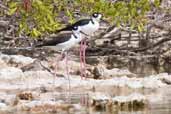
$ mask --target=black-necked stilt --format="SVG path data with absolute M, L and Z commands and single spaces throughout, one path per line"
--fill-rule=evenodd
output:
M 40 44 L 36 45 L 36 47 L 45 47 L 55 50 L 61 50 L 62 52 L 61 51 L 62 56 L 62 60 L 65 56 L 66 71 L 67 75 L 66 73 L 69 83 L 69 93 L 70 91 L 70 80 L 68 68 L 68 59 L 67 55 L 68 57 L 67 51 L 73 47 L 77 44 L 82 40 L 82 35 L 83 33 L 81 31 L 81 27 L 79 26 L 73 26 L 71 32 L 58 34 L 58 36 L 55 36 L 51 38 L 49 38 L 46 40 L 45 40 Z M 55 70 L 57 67 L 56 65 Z
M 73 47 L 82 40 L 82 35 L 81 28 L 78 26 L 73 26 L 71 32 L 64 33 L 60 33 L 56 36 L 53 36 L 50 38 L 45 39 L 42 43 L 36 45 L 36 47 L 44 47 L 49 48 L 53 50 L 60 51 L 62 51 L 62 54 L 65 54 L 65 52 L 68 52 L 66 51 Z
M 88 35 L 91 35 L 99 29 L 99 25 L 101 24 L 99 24 L 102 19 L 102 14 L 98 13 L 93 13 L 91 17 L 88 19 L 82 19 L 78 21 L 71 25 L 66 26 L 66 27 L 59 30 L 56 32 L 65 31 L 71 31 L 74 25 L 75 26 L 80 26 L 82 31 Z
M 58 34 L 58 36 L 53 36 L 52 38 L 48 38 L 41 43 L 36 45 L 35 47 L 44 47 L 52 49 L 52 50 L 61 51 L 62 58 L 61 56 L 62 59 L 66 58 L 65 59 L 66 65 L 67 75 L 68 73 L 68 69 L 67 65 L 68 63 L 68 59 L 67 55 L 68 57 L 67 51 L 73 47 L 77 44 L 82 40 L 82 36 L 81 29 L 79 26 L 73 26 L 72 29 L 72 31 L 70 32 Z M 56 66 L 55 69 L 57 68 Z
M 64 31 L 68 31 L 72 30 L 72 27 L 75 26 L 79 26 L 81 27 L 81 31 L 84 33 L 83 37 L 91 36 L 92 35 L 98 30 L 100 26 L 100 22 L 102 19 L 102 14 L 98 13 L 93 13 L 91 17 L 88 19 L 83 19 L 78 21 L 72 25 L 70 25 L 64 28 L 57 31 L 58 32 Z M 80 52 L 80 56 L 81 70 L 81 75 L 83 75 L 82 72 L 82 64 L 83 62 L 84 70 L 83 69 L 84 73 L 85 75 L 85 51 L 87 47 L 86 44 L 86 40 L 85 42 L 84 38 L 81 38 L 84 40 L 81 40 Z

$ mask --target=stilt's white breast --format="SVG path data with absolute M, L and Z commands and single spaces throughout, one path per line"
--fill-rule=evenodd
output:
M 81 25 L 81 30 L 88 35 L 91 35 L 99 29 L 99 23 L 95 21 L 94 22 L 93 24 L 91 21 L 86 25 L 82 26 Z
M 61 43 L 57 45 L 56 46 L 56 47 L 61 49 L 62 50 L 67 50 L 71 48 L 77 43 L 77 39 L 72 35 L 71 34 L 71 38 L 67 41 L 63 43 Z
M 53 50 L 59 50 L 57 51 L 62 50 L 63 51 L 68 50 L 73 47 L 79 42 L 81 37 L 80 38 L 80 34 L 76 35 L 78 34 L 75 35 L 79 38 L 75 38 L 74 35 L 71 35 L 71 38 L 69 40 L 62 43 L 58 44 L 55 46 L 44 46 L 46 47 Z

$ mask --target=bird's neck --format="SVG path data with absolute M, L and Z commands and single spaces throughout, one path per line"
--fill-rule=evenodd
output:
M 99 22 L 95 19 L 93 18 L 89 19 L 91 20 L 92 24 L 97 24 Z
M 79 34 L 74 32 L 73 33 L 72 35 L 74 36 L 74 37 L 76 40 L 79 36 Z
M 95 21 L 92 17 L 90 20 L 92 23 L 93 24 L 95 24 Z

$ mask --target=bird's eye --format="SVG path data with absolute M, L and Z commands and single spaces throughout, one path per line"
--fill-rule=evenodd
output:
M 78 30 L 78 28 L 79 27 L 75 26 L 74 25 L 73 30 Z
M 97 18 L 99 16 L 97 15 L 99 14 L 95 13 L 94 12 L 93 17 Z

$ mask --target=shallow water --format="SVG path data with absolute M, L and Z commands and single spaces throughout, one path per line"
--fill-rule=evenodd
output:
M 67 112 L 66 111 L 62 112 L 62 110 L 60 113 L 58 112 L 47 113 L 43 112 L 38 113 L 24 112 L 10 111 L 0 112 L 0 114 L 171 114 L 171 97 L 169 96 L 167 96 L 171 94 L 169 94 L 166 96 L 165 101 L 160 102 L 160 103 L 153 104 L 147 105 L 149 106 L 144 109 L 136 110 L 136 111 L 132 109 L 133 110 L 128 109 L 130 110 L 119 110 L 115 109 L 109 110 L 103 109 L 99 111 L 95 110 L 91 107 L 84 106 L 88 108 L 86 108 L 75 111 L 71 111 Z
M 171 114 L 171 88 L 164 88 L 158 91 L 163 94 L 164 98 L 163 96 L 164 100 L 160 102 L 155 103 L 157 102 L 149 104 L 146 108 L 138 111 L 133 111 L 135 110 L 129 111 L 113 111 L 115 112 L 110 111 L 112 112 L 108 111 L 107 113 L 107 111 L 95 113 L 93 114 Z
M 155 95 L 151 98 L 153 99 L 145 108 L 136 110 L 132 109 L 124 109 L 120 110 L 115 108 L 106 108 L 98 110 L 95 110 L 94 107 L 88 105 L 86 105 L 91 103 L 88 103 L 89 97 L 89 95 L 84 93 L 82 94 L 72 94 L 71 100 L 71 104 L 79 104 L 84 101 L 84 105 L 82 109 L 76 110 L 67 111 L 55 112 L 48 113 L 46 112 L 33 113 L 29 112 L 22 112 L 14 110 L 1 112 L 0 110 L 0 114 L 171 114 L 171 86 L 169 86 L 165 87 L 159 88 L 155 91 L 150 90 L 146 91 L 142 89 L 135 92 L 138 92 L 145 95 L 152 94 L 152 93 Z M 115 88 L 112 90 L 109 89 L 104 92 L 108 92 L 110 95 L 114 95 L 113 92 L 118 95 L 122 94 L 120 93 L 127 95 L 136 91 L 128 91 L 128 88 L 124 88 L 124 90 L 122 91 L 118 91 L 114 90 L 117 88 Z M 54 94 L 57 101 L 60 99 L 61 100 L 66 100 L 67 98 L 67 96 L 65 92 L 64 94 L 56 95 Z M 159 94 L 162 96 L 162 100 L 156 101 L 154 102 L 152 101 L 158 98 L 154 96 L 156 95 Z
M 110 111 L 112 112 L 108 111 L 90 111 L 86 110 L 88 111 L 74 112 L 76 113 L 68 112 L 64 112 L 58 113 L 60 112 L 54 113 L 56 112 L 50 113 L 46 113 L 42 112 L 38 113 L 22 112 L 0 112 L 0 114 L 171 114 L 171 104 L 169 109 L 168 107 L 166 108 L 151 109 L 147 109 L 139 111 Z

